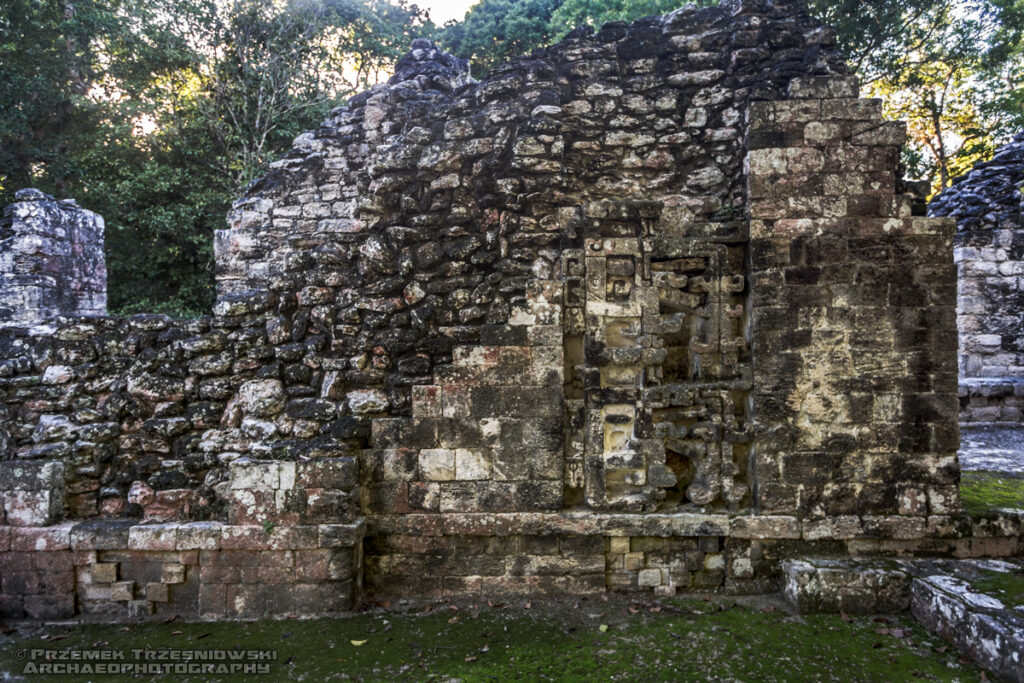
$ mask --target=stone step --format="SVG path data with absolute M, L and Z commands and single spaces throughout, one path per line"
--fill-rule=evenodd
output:
M 1024 565 L 990 560 L 955 563 L 951 573 L 925 574 L 913 579 L 910 589 L 910 608 L 915 617 L 929 630 L 950 642 L 982 666 L 1006 680 L 1024 683 Z M 985 580 L 985 572 L 993 575 L 1014 576 L 1021 589 L 1015 601 L 996 595 Z
M 980 665 L 1006 680 L 1024 683 L 1024 561 L 923 559 L 907 560 L 871 559 L 815 559 L 791 559 L 783 564 L 785 597 L 800 613 L 870 613 L 903 611 L 907 609 L 929 630 L 950 642 Z

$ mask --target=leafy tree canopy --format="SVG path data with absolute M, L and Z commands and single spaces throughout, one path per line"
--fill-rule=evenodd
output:
M 105 217 L 110 308 L 114 311 L 161 310 L 181 316 L 207 312 L 214 298 L 212 246 L 213 231 L 222 227 L 230 201 L 303 131 L 315 125 L 331 107 L 384 77 L 413 39 L 434 29 L 425 12 L 403 0 L 5 0 L 0 8 L 0 205 L 10 202 L 16 189 L 33 186 L 61 197 L 72 197 Z

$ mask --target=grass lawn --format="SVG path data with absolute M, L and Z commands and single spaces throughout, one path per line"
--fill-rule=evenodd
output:
M 6 632 L 0 655 L 0 680 L 18 680 L 29 658 L 19 660 L 19 653 L 33 649 L 78 650 L 93 648 L 123 650 L 131 661 L 132 649 L 256 649 L 276 651 L 267 680 L 332 681 L 598 681 L 605 680 L 672 681 L 734 680 L 749 681 L 985 681 L 981 670 L 922 628 L 908 615 L 865 617 L 792 615 L 775 598 L 681 598 L 639 603 L 624 595 L 539 602 L 517 599 L 506 604 L 435 603 L 414 608 L 378 609 L 348 618 L 241 623 L 160 623 L 130 626 L 19 626 Z M 140 678 L 62 677 L 58 680 L 239 680 L 252 677 L 149 675 Z M 24 680 L 40 680 L 46 677 L 26 676 Z

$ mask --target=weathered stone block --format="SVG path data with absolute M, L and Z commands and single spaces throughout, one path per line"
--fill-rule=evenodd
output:
M 185 582 L 186 568 L 184 565 L 175 563 L 164 563 L 161 568 L 161 583 L 168 584 L 180 584 Z
M 91 578 L 94 583 L 111 583 L 116 582 L 118 578 L 117 563 L 96 563 L 90 569 L 90 574 Z
M 424 449 L 419 452 L 419 465 L 421 476 L 425 479 L 431 481 L 450 481 L 456 478 L 455 449 Z
M 214 550 L 219 549 L 223 524 L 219 522 L 192 522 L 179 525 L 176 534 L 176 549 L 181 550 Z
M 63 510 L 63 493 L 61 489 L 55 490 L 31 491 L 20 491 L 16 490 L 3 492 L 3 507 L 8 525 L 15 526 L 46 526 L 54 523 L 61 517 Z
M 134 550 L 164 551 L 176 549 L 178 524 L 140 524 L 129 528 L 128 548 Z
M 891 562 L 856 560 L 788 560 L 783 562 L 784 580 L 784 596 L 802 613 L 839 612 L 867 614 L 881 612 L 903 611 L 909 606 L 911 574 L 903 567 Z
M 120 581 L 111 584 L 110 591 L 110 599 L 114 601 L 130 601 L 134 599 L 135 595 L 135 581 Z
M 152 602 L 168 602 L 170 598 L 169 586 L 164 583 L 156 582 L 151 582 L 146 584 L 145 591 L 146 600 Z

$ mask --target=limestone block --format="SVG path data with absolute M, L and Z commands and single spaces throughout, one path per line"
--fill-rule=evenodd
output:
M 135 598 L 135 581 L 120 581 L 112 584 L 110 588 L 110 599 L 114 601 L 130 601 Z
M 145 592 L 145 597 L 147 601 L 154 602 L 168 602 L 170 595 L 168 584 L 156 582 L 146 583 Z
M 91 580 L 95 583 L 112 583 L 117 581 L 117 563 L 96 563 L 90 569 Z
M 419 464 L 421 476 L 427 481 L 448 481 L 456 479 L 456 452 L 452 449 L 424 449 L 419 452 Z
M 455 480 L 483 480 L 489 478 L 491 469 L 489 460 L 482 449 L 455 449 Z
M 186 569 L 184 565 L 176 563 L 164 563 L 161 568 L 161 583 L 168 584 L 179 584 L 185 582 Z

